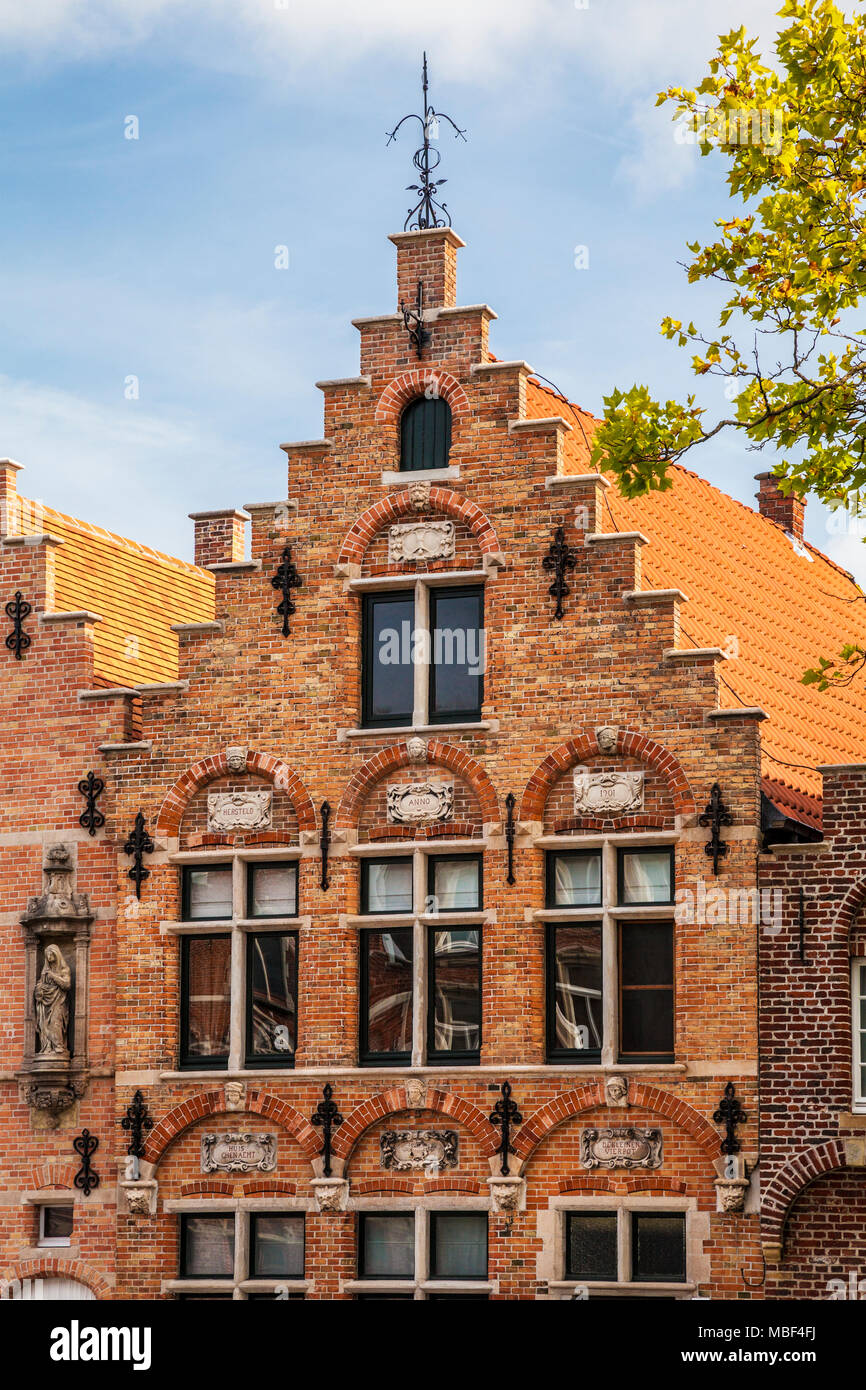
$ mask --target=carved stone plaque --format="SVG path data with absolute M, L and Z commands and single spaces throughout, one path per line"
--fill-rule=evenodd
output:
M 662 1133 L 660 1129 L 623 1128 L 585 1129 L 581 1135 L 581 1162 L 583 1167 L 590 1169 L 612 1169 L 659 1168 L 662 1163 Z
M 644 772 L 612 772 L 590 773 L 583 771 L 574 771 L 574 805 L 576 814 L 606 817 L 612 817 L 639 810 L 643 808 Z
M 239 831 L 265 829 L 271 826 L 272 793 L 269 789 L 237 792 L 210 793 L 207 798 L 208 812 L 208 830 L 213 831 Z
M 390 785 L 387 789 L 387 821 L 394 824 L 415 823 L 426 821 L 444 821 L 452 819 L 454 787 L 452 782 L 426 782 Z
M 210 1132 L 201 1137 L 201 1170 L 206 1173 L 221 1171 L 245 1173 L 254 1171 L 271 1172 L 275 1170 L 277 1159 L 276 1135 L 272 1133 L 249 1133 L 231 1132 L 220 1134 Z
M 454 523 L 450 521 L 425 521 L 391 526 L 389 532 L 389 564 L 407 561 L 422 561 L 454 558 L 455 550 L 455 532 Z
M 380 1138 L 381 1167 L 394 1171 L 433 1170 L 458 1166 L 458 1137 L 455 1131 L 426 1130 L 384 1131 Z

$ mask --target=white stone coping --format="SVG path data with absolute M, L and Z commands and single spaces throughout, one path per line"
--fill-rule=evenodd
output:
M 51 546 L 60 546 L 65 543 L 61 538 L 50 533 L 38 533 L 40 534 L 28 535 L 10 534 L 2 537 L 2 544 L 6 546 L 26 546 L 36 548 L 42 545 Z
M 244 521 L 249 519 L 243 510 L 236 508 L 225 508 L 189 513 L 188 517 L 194 521 L 216 519 L 238 519 Z
M 616 531 L 608 533 L 587 533 L 584 538 L 584 543 L 588 545 L 595 544 L 608 544 L 626 541 L 635 544 L 644 545 L 650 543 L 649 537 L 638 531 Z
M 325 438 L 299 441 L 293 441 L 280 444 L 279 448 L 287 453 L 307 451 L 324 452 L 330 450 L 333 446 L 333 441 Z
M 545 483 L 545 488 L 555 488 L 571 486 L 579 486 L 583 487 L 591 485 L 607 489 L 611 488 L 611 483 L 601 473 L 588 473 L 584 474 L 558 474 L 547 477 Z
M 628 590 L 623 592 L 622 596 L 625 601 L 635 606 L 644 606 L 673 601 L 685 603 L 689 601 L 688 597 L 678 588 L 671 589 L 647 590 Z
M 243 503 L 245 512 L 251 513 L 259 511 L 275 511 L 280 508 L 296 511 L 299 505 L 297 501 L 289 499 L 283 499 L 275 502 Z
M 298 917 L 286 918 L 273 917 L 250 919 L 234 919 L 222 918 L 209 921 L 203 919 L 192 921 L 162 920 L 159 925 L 160 934 L 164 936 L 193 936 L 199 934 L 213 934 L 223 931 L 228 935 L 231 931 L 236 930 L 246 933 L 258 933 L 272 931 L 284 933 L 290 930 L 311 929 L 313 920 L 310 914 Z
M 251 573 L 261 570 L 263 561 L 250 559 L 241 561 L 226 561 L 207 564 L 202 567 L 214 573 L 226 572 L 231 573 Z
M 534 842 L 536 846 L 547 849 L 578 847 L 596 848 L 606 843 L 626 846 L 631 844 L 654 843 L 675 844 L 681 837 L 680 832 L 676 830 L 645 830 L 612 832 L 596 831 L 585 835 L 576 833 L 560 834 L 542 834 L 537 836 Z
M 712 720 L 740 719 L 760 721 L 766 720 L 770 716 L 760 707 L 753 707 L 743 706 L 743 707 L 715 710 L 706 712 L 706 718 Z
M 291 860 L 303 857 L 303 849 L 297 845 L 273 845 L 255 847 L 229 846 L 218 848 L 210 847 L 199 849 L 177 850 L 169 853 L 169 863 L 193 863 L 203 859 L 226 859 L 229 855 L 244 861 L 275 861 L 285 859 Z
M 469 723 L 463 723 L 389 727 L 385 728 L 359 728 L 337 729 L 337 742 L 343 742 L 354 739 L 371 738 L 381 741 L 395 737 L 406 739 L 415 736 L 425 735 L 430 736 L 443 733 L 461 733 L 468 732 L 479 733 L 498 732 L 500 727 L 498 719 Z
M 480 314 L 485 317 L 492 320 L 498 319 L 498 315 L 487 303 L 477 303 L 479 304 L 437 307 L 430 311 L 431 316 L 442 317 L 448 317 L 472 314 Z M 427 318 L 425 313 L 425 323 Z
M 683 649 L 671 648 L 664 651 L 663 656 L 666 661 L 682 661 L 710 659 L 717 660 L 725 660 L 730 659 L 728 653 L 717 647 Z
M 458 910 L 429 914 L 424 913 L 374 914 L 340 914 L 339 924 L 341 928 L 351 928 L 412 926 L 416 921 L 426 926 L 441 926 L 444 930 L 451 926 L 461 927 L 465 925 L 476 926 L 497 925 L 497 918 L 495 909 L 467 912 Z
M 370 388 L 372 384 L 372 378 L 367 375 L 359 375 L 361 376 L 321 380 L 314 383 L 317 388 L 323 391 L 340 388 L 355 387 L 361 387 Z
M 399 311 L 373 315 L 363 316 L 349 320 L 353 326 L 360 330 L 368 326 L 374 326 L 378 324 L 403 323 L 403 316 Z M 425 321 L 427 323 L 430 311 L 425 310 Z
M 383 470 L 381 474 L 381 485 L 391 488 L 407 487 L 413 483 L 420 482 L 428 482 L 433 483 L 459 480 L 461 476 L 460 466 L 451 464 L 444 468 L 432 469 L 398 471 L 394 470 Z M 418 515 L 423 518 L 423 513 Z
M 0 458 L 0 468 L 8 468 L 17 471 L 22 471 L 25 467 L 24 465 L 10 458 Z
M 196 635 L 206 633 L 223 633 L 225 626 L 223 620 L 214 620 L 210 621 L 185 623 L 171 625 L 171 631 L 181 635 Z
M 135 690 L 142 695 L 157 695 L 172 693 L 182 693 L 190 689 L 190 680 L 179 680 L 174 682 L 155 682 L 136 685 Z
M 656 904 L 632 905 L 627 904 L 576 908 L 528 909 L 526 914 L 529 919 L 542 922 L 555 921 L 596 921 L 603 913 L 615 919 L 645 921 L 668 921 L 676 914 L 677 903 Z
M 467 245 L 451 226 L 415 230 L 406 230 L 388 235 L 388 240 L 398 247 L 415 243 L 440 240 L 446 242 L 458 250 Z
M 100 689 L 90 689 L 77 692 L 79 701 L 99 700 L 117 698 L 127 698 L 133 696 L 137 693 L 135 687 L 108 687 Z
M 372 857 L 379 858 L 401 856 L 407 856 L 416 851 L 422 851 L 432 855 L 467 851 L 482 852 L 486 846 L 486 838 L 437 838 L 421 840 L 407 839 L 390 839 L 382 841 L 368 841 L 348 847 L 347 853 L 354 857 Z
M 397 574 L 352 578 L 346 580 L 344 586 L 347 591 L 358 591 L 397 588 L 405 588 L 408 581 L 416 581 L 420 579 L 432 586 L 446 587 L 450 584 L 457 585 L 472 583 L 483 583 L 489 577 L 487 569 L 475 570 L 450 570 L 428 571 L 413 569 Z
M 524 360 L 514 360 L 510 361 L 496 361 L 475 363 L 470 366 L 470 374 L 481 374 L 489 372 L 503 371 L 510 372 L 518 371 L 529 375 L 533 375 L 533 368 Z
M 773 855 L 794 854 L 818 855 L 830 852 L 833 846 L 831 841 L 825 840 L 816 841 L 781 843 L 770 844 L 766 851 Z
M 71 611 L 45 612 L 38 614 L 39 623 L 58 623 L 73 622 L 98 623 L 104 620 L 101 616 L 89 610 L 77 610 Z
M 150 750 L 153 745 L 151 740 L 141 740 L 143 741 L 118 743 L 107 743 L 98 745 L 98 751 L 105 753 L 136 752 L 145 752 Z
M 843 764 L 828 764 L 818 765 L 816 770 L 823 774 L 853 772 L 861 772 L 866 773 L 866 763 L 858 762 Z
M 572 431 L 574 426 L 562 416 L 547 417 L 522 419 L 508 419 L 508 433 L 519 431 L 549 431 L 553 429 L 562 429 L 568 432 Z

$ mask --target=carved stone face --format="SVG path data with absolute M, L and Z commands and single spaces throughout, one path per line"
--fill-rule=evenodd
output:
M 245 1102 L 246 1088 L 245 1083 L 237 1081 L 231 1081 L 226 1083 L 224 1090 L 225 1105 L 227 1110 L 238 1110 L 242 1108 Z
M 408 1105 L 412 1108 L 423 1108 L 426 1102 L 427 1092 L 427 1084 L 423 1079 L 417 1078 L 409 1078 L 405 1086 Z
M 604 726 L 596 730 L 596 737 L 598 746 L 600 751 L 609 754 L 616 751 L 619 729 L 614 726 Z
M 426 761 L 427 755 L 428 745 L 427 741 L 419 737 L 413 737 L 407 740 L 407 750 L 410 761 L 414 763 L 422 763 Z
M 608 1105 L 616 1107 L 626 1107 L 628 1103 L 628 1080 L 621 1076 L 612 1076 L 606 1079 L 605 1088 L 606 1098 Z
M 128 1189 L 126 1198 L 128 1210 L 131 1215 L 138 1216 L 146 1216 L 150 1214 L 150 1190 L 146 1189 L 138 1190 Z
M 45 857 L 44 864 L 46 869 L 61 870 L 71 868 L 72 858 L 70 851 L 67 846 L 61 843 L 55 843 L 48 848 Z
M 430 507 L 430 482 L 416 482 L 409 485 L 408 492 L 411 510 L 417 512 L 427 512 Z
M 226 749 L 226 762 L 229 770 L 236 773 L 242 772 L 246 770 L 248 751 L 247 747 L 235 746 L 231 746 Z

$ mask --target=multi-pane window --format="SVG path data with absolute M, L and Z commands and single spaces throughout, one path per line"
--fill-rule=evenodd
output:
M 852 963 L 852 1006 L 854 1081 L 854 1104 L 859 1109 L 866 1109 L 866 958 L 853 958 Z
M 410 402 L 404 410 L 401 419 L 400 471 L 414 471 L 444 468 L 448 466 L 451 441 L 452 411 L 444 398 L 421 396 Z
M 565 1222 L 565 1279 L 583 1284 L 626 1283 L 684 1284 L 687 1280 L 686 1259 L 686 1217 L 684 1212 L 621 1209 L 617 1211 L 584 1210 L 567 1212 Z
M 360 1061 L 368 1065 L 478 1062 L 480 1057 L 482 1009 L 482 859 L 478 853 L 435 855 L 416 850 L 412 855 L 364 858 L 361 863 L 361 910 L 359 939 L 361 1000 Z M 396 918 L 392 925 L 383 920 L 364 926 L 364 918 Z
M 363 596 L 362 648 L 362 724 L 366 727 L 403 726 L 480 721 L 483 696 L 484 649 L 484 614 L 483 587 L 428 586 L 419 582 L 413 589 L 368 593 Z
M 358 1217 L 358 1254 L 357 1258 L 358 1298 L 436 1298 L 468 1296 L 472 1294 L 471 1284 L 484 1282 L 488 1276 L 488 1217 L 485 1211 L 420 1210 L 395 1212 L 361 1211 Z M 464 1284 L 471 1286 L 461 1291 L 435 1287 Z M 376 1282 L 392 1286 L 385 1290 L 376 1290 Z M 475 1297 L 487 1297 L 485 1293 L 475 1293 Z
M 578 1062 L 633 1063 L 673 1060 L 674 1050 L 674 926 L 669 909 L 674 899 L 674 858 L 672 846 L 607 844 L 548 852 L 546 870 L 547 970 L 547 1059 Z
M 298 931 L 284 929 L 298 914 L 298 869 L 296 860 L 249 861 L 236 858 L 232 863 L 184 865 L 181 871 L 181 983 L 180 1066 L 185 1069 L 292 1066 L 297 1042 Z
M 305 1257 L 305 1218 L 303 1212 L 234 1209 L 229 1211 L 180 1214 L 179 1221 L 179 1279 L 171 1286 L 178 1296 L 186 1299 L 241 1298 L 250 1299 L 298 1296 L 297 1284 L 304 1279 Z

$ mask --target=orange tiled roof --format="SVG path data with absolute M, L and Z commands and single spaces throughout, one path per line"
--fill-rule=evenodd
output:
M 37 529 L 57 536 L 64 544 L 56 549 L 55 611 L 91 610 L 103 619 L 95 628 L 95 685 L 117 686 L 176 680 L 178 672 L 177 636 L 171 630 L 172 623 L 212 621 L 214 613 L 214 578 L 208 571 L 48 508 L 28 526 L 26 518 L 36 513 L 34 508 L 23 508 L 24 529 L 32 533 Z
M 801 683 L 800 676 L 822 656 L 834 656 L 846 639 L 866 645 L 866 603 L 857 602 L 863 592 L 849 575 L 813 546 L 795 547 L 780 525 L 734 499 L 684 467 L 670 469 L 671 489 L 627 500 L 614 485 L 606 495 L 611 530 L 640 530 L 652 543 L 642 551 L 644 588 L 680 588 L 691 601 L 682 608 L 682 646 L 716 646 L 737 651 L 736 657 L 721 664 L 723 707 L 761 706 L 770 718 L 761 726 L 765 777 L 776 786 L 764 788 L 791 817 L 815 823 L 822 787 L 818 764 L 866 761 L 866 681 L 822 693 Z M 587 442 L 598 422 L 556 393 L 531 384 L 526 408 L 533 417 L 561 414 L 575 425 L 565 444 L 566 472 L 587 472 L 589 453 Z

